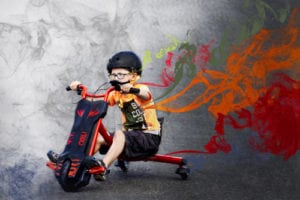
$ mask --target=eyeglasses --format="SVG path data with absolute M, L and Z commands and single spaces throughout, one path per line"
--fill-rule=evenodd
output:
M 126 78 L 124 77 L 130 74 L 132 73 L 118 73 L 116 74 L 109 74 L 109 78 L 110 80 L 114 80 L 116 78 L 119 80 Z

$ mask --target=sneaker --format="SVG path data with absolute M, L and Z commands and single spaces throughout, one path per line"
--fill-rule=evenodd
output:
M 106 174 L 94 174 L 93 176 L 96 181 L 106 181 Z
M 48 157 L 51 162 L 56 163 L 58 160 L 59 156 L 60 155 L 55 152 L 51 150 L 47 153 L 47 155 Z
M 93 175 L 95 180 L 98 181 L 105 181 L 107 177 L 107 176 L 110 172 L 110 169 L 106 169 L 105 172 L 104 172 L 100 174 L 95 174 Z
M 104 181 L 106 180 L 106 176 L 109 172 L 109 170 L 107 170 L 107 168 L 105 164 L 102 160 L 99 160 L 94 157 L 90 156 L 86 157 L 84 161 L 88 169 L 89 168 L 98 167 L 102 167 L 104 168 L 104 172 L 103 172 L 99 174 L 94 174 L 94 179 L 97 181 Z

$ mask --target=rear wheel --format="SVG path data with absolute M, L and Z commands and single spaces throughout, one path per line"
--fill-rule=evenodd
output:
M 186 180 L 188 177 L 190 173 L 190 169 L 186 166 L 182 166 L 178 168 L 177 169 L 175 173 L 181 175 L 179 176 L 183 179 L 181 180 Z

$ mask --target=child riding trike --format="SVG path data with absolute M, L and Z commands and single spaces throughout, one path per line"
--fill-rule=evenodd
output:
M 64 149 L 62 153 L 57 154 L 52 151 L 48 152 L 49 161 L 46 165 L 53 170 L 59 183 L 65 191 L 75 191 L 88 184 L 92 174 L 98 180 L 104 180 L 109 171 L 108 166 L 115 160 L 117 160 L 117 164 L 123 171 L 127 171 L 127 167 L 126 163 L 132 161 L 151 161 L 168 163 L 178 165 L 176 172 L 182 179 L 186 179 L 190 173 L 186 160 L 181 157 L 157 154 L 162 132 L 162 119 L 157 121 L 156 114 L 150 109 L 141 109 L 140 104 L 152 105 L 152 96 L 148 89 L 144 85 L 134 83 L 137 77 L 141 75 L 141 65 L 137 56 L 131 52 L 120 52 L 112 57 L 109 61 L 107 67 L 111 81 L 112 87 L 109 87 L 103 94 L 88 93 L 87 88 L 80 83 L 74 84 L 67 88 L 69 90 L 76 90 L 81 95 L 81 99 L 78 103 L 75 112 L 75 120 Z M 103 123 L 103 120 L 107 112 L 108 106 L 114 104 L 118 104 L 122 112 L 127 115 L 122 117 L 124 129 L 111 134 L 106 129 Z M 97 160 L 93 155 L 98 151 L 104 155 L 103 160 Z M 153 117 L 148 121 L 149 116 Z M 143 103 L 139 103 L 139 99 Z

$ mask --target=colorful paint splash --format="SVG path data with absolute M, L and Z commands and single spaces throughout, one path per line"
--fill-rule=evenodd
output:
M 196 109 L 205 104 L 209 104 L 208 109 L 217 119 L 215 128 L 216 134 L 212 136 L 210 140 L 204 148 L 210 153 L 214 153 L 218 151 L 231 152 L 231 147 L 224 138 L 224 125 L 230 125 L 237 129 L 250 128 L 257 132 L 258 138 L 251 138 L 249 143 L 257 149 L 264 152 L 270 152 L 278 155 L 282 155 L 287 159 L 297 151 L 300 145 L 299 116 L 299 107 L 295 106 L 299 103 L 299 83 L 295 79 L 299 77 L 300 65 L 300 48 L 298 44 L 299 36 L 299 24 L 296 22 L 299 17 L 297 10 L 293 10 L 289 22 L 284 28 L 271 30 L 262 29 L 255 35 L 238 46 L 234 47 L 226 62 L 226 68 L 225 72 L 207 69 L 198 71 L 193 78 L 188 86 L 175 95 L 156 102 L 155 109 L 170 112 L 187 112 Z M 182 68 L 188 66 L 196 67 L 195 63 L 189 63 L 195 56 L 196 49 L 190 44 L 187 49 L 191 50 L 182 57 L 179 56 L 175 66 L 176 72 L 173 80 L 180 79 L 182 75 Z M 192 89 L 199 87 L 199 95 L 191 102 L 186 105 L 180 106 L 176 103 L 180 101 Z M 281 72 L 278 80 L 269 87 L 267 86 L 268 78 L 274 78 L 273 74 Z M 169 53 L 166 62 L 166 67 L 170 67 L 175 54 Z M 231 116 L 233 113 L 238 115 L 238 121 Z M 210 58 L 209 53 L 203 58 Z M 294 75 L 293 79 L 287 75 Z M 202 60 L 207 61 L 201 57 Z
M 289 23 L 284 29 L 270 30 L 263 29 L 256 35 L 244 46 L 236 47 L 227 60 L 225 72 L 213 70 L 203 70 L 199 71 L 188 86 L 177 94 L 162 100 L 156 103 L 156 108 L 160 110 L 171 112 L 186 112 L 200 107 L 205 103 L 210 103 L 209 111 L 216 116 L 220 113 L 225 115 L 229 112 L 242 108 L 253 105 L 259 97 L 265 90 L 266 80 L 268 75 L 279 70 L 285 70 L 299 73 L 300 59 L 300 49 L 297 43 L 299 34 L 299 30 L 295 25 L 296 21 L 295 18 L 296 12 L 294 12 Z M 193 102 L 181 107 L 172 107 L 170 104 L 184 96 L 191 88 L 198 85 L 205 86 L 205 91 L 196 98 Z
M 161 49 L 159 54 L 158 52 L 155 57 L 161 59 L 164 51 L 167 57 L 165 60 L 165 65 L 162 69 L 160 80 L 160 83 L 146 82 L 142 82 L 145 84 L 154 87 L 167 88 L 162 95 L 155 100 L 160 99 L 164 97 L 177 87 L 184 75 L 184 71 L 188 71 L 188 77 L 193 79 L 199 70 L 205 71 L 210 58 L 210 48 L 214 42 L 212 41 L 207 44 L 204 44 L 198 47 L 195 45 L 187 43 L 189 42 L 184 42 L 180 43 L 178 49 L 169 47 L 168 46 L 165 50 Z M 144 56 L 144 65 L 152 60 L 151 53 L 148 50 Z M 179 44 L 178 40 L 174 40 L 178 43 L 173 43 L 177 45 Z M 175 50 L 178 50 L 176 53 Z
M 236 129 L 251 128 L 257 135 L 249 137 L 249 142 L 254 148 L 262 152 L 269 152 L 277 155 L 281 155 L 286 159 L 290 158 L 293 155 L 300 149 L 300 139 L 299 135 L 300 131 L 300 81 L 296 81 L 281 72 L 272 77 L 273 82 L 270 87 L 268 87 L 266 92 L 254 103 L 253 111 L 243 109 L 236 111 L 232 114 L 227 115 L 219 114 L 215 129 L 217 133 L 205 147 L 210 152 L 215 152 L 219 150 L 225 152 L 229 152 L 230 146 L 224 138 L 224 126 L 229 125 Z M 217 137 L 220 141 L 215 141 Z
M 166 55 L 165 64 L 161 73 L 161 83 L 148 82 L 144 84 L 154 87 L 167 88 L 165 92 L 159 97 L 156 99 L 160 99 L 166 96 L 177 87 L 183 77 L 184 68 L 188 68 L 188 77 L 193 78 L 199 70 L 205 70 L 208 63 L 212 66 L 220 66 L 224 64 L 228 57 L 228 53 L 231 45 L 229 41 L 228 31 L 225 31 L 220 41 L 220 45 L 210 51 L 212 45 L 215 41 L 213 40 L 206 44 L 198 46 L 190 44 L 186 41 L 181 41 L 169 34 L 166 36 L 169 42 L 167 46 L 160 48 L 158 52 L 154 53 L 156 59 L 163 59 Z M 262 0 L 256 0 L 254 3 L 256 10 L 256 14 L 246 23 L 241 24 L 237 21 L 234 23 L 240 24 L 240 33 L 234 37 L 238 38 L 234 41 L 239 44 L 246 39 L 260 31 L 267 20 L 266 17 L 268 12 L 272 15 L 275 20 L 281 23 L 285 22 L 290 11 L 290 7 L 289 4 L 284 5 L 283 7 L 277 10 L 274 9 L 271 4 Z M 153 61 L 151 51 L 147 50 L 144 54 L 143 61 L 143 68 Z M 250 0 L 244 0 L 244 9 L 248 9 L 250 6 Z

